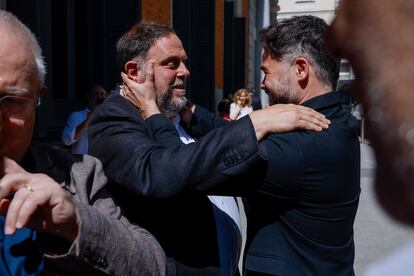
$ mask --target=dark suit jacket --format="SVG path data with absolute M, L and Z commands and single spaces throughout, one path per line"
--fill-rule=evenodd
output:
M 119 95 L 109 97 L 94 113 L 94 117 L 89 127 L 90 141 L 90 154 L 101 159 L 106 175 L 117 184 L 109 190 L 118 200 L 126 215 L 130 220 L 149 230 L 158 240 L 168 256 L 187 266 L 198 267 L 219 266 L 219 262 L 215 224 L 211 204 L 206 196 L 193 192 L 214 192 L 216 184 L 244 171 L 249 166 L 264 159 L 266 153 L 259 150 L 253 127 L 249 118 L 242 120 L 230 128 L 217 129 L 196 143 L 183 146 L 173 124 L 162 115 L 155 115 L 144 121 L 134 106 Z M 234 190 L 233 183 L 229 182 L 220 189 L 224 190 Z M 169 273 L 174 275 L 174 268 L 170 266 Z M 245 185 L 238 185 L 242 191 Z M 160 144 L 171 146 L 166 147 Z
M 359 142 L 356 132 L 356 121 L 341 104 L 339 95 L 336 91 L 308 100 L 303 104 L 324 114 L 331 122 L 330 128 L 321 132 L 298 131 L 282 134 L 271 135 L 264 140 L 268 155 L 268 167 L 249 171 L 236 181 L 247 181 L 255 184 L 255 192 L 248 195 L 245 200 L 248 220 L 248 229 L 247 254 L 245 258 L 245 266 L 246 270 L 275 275 L 352 275 L 354 255 L 353 224 L 358 205 L 360 190 L 360 155 Z M 201 135 L 215 126 L 225 123 L 202 109 L 197 108 L 192 127 L 193 135 Z

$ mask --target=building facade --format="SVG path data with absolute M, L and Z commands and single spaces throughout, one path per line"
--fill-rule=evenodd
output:
M 119 37 L 135 23 L 141 20 L 156 21 L 173 26 L 182 40 L 188 56 L 188 65 L 191 75 L 188 84 L 188 97 L 196 103 L 215 111 L 218 102 L 225 96 L 231 96 L 238 88 L 249 88 L 253 93 L 257 108 L 266 104 L 267 96 L 259 89 L 263 77 L 260 72 L 262 49 L 257 37 L 258 32 L 273 21 L 295 15 L 312 14 L 323 18 L 329 23 L 334 17 L 339 0 L 158 0 L 58 0 L 0 0 L 0 9 L 5 9 L 14 13 L 36 34 L 43 49 L 47 65 L 47 73 L 46 83 L 48 90 L 39 109 L 35 135 L 41 138 L 58 137 L 68 116 L 72 111 L 81 109 L 85 106 L 84 93 L 92 84 L 101 84 L 108 92 L 121 82 L 118 68 L 115 59 L 115 44 Z M 349 79 L 353 77 L 352 71 L 347 61 L 342 61 L 341 79 Z
M 323 19 L 329 24 L 331 23 L 335 15 L 340 2 L 340 0 L 278 0 L 277 6 L 279 6 L 277 10 L 273 10 L 274 15 L 273 18 L 277 19 L 277 20 L 293 16 L 304 15 L 313 15 L 319 17 Z M 354 74 L 350 65 L 347 60 L 341 60 L 340 80 L 349 80 L 354 79 Z
M 120 76 L 115 57 L 115 44 L 119 37 L 135 23 L 141 20 L 159 21 L 173 26 L 182 40 L 188 56 L 188 64 L 191 74 L 188 85 L 188 95 L 193 101 L 214 111 L 219 100 L 225 95 L 231 94 L 236 90 L 246 86 L 247 58 L 247 44 L 249 5 L 250 0 L 156 0 L 61 0 L 57 1 L 47 0 L 0 0 L 0 8 L 12 12 L 30 28 L 37 36 L 47 63 L 47 74 L 46 83 L 48 91 L 42 100 L 42 104 L 37 111 L 37 124 L 35 130 L 35 137 L 46 139 L 59 136 L 68 116 L 72 111 L 82 109 L 85 105 L 84 93 L 92 84 L 99 84 L 109 91 L 120 83 Z

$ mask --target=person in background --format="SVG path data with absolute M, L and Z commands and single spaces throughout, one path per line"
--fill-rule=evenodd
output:
M 64 151 L 32 141 L 38 99 L 45 93 L 44 81 L 46 72 L 44 59 L 39 45 L 31 31 L 9 12 L 0 9 L 0 199 L 0 275 L 166 275 L 166 259 L 163 251 L 153 236 L 143 229 L 130 223 L 124 218 L 105 188 L 107 181 L 101 164 L 97 159 L 84 155 L 75 157 Z
M 88 154 L 88 138 L 87 129 L 93 114 L 94 109 L 106 99 L 107 93 L 105 89 L 99 85 L 95 85 L 87 91 L 86 96 L 88 102 L 88 106 L 83 110 L 74 112 L 70 115 L 61 135 L 61 140 L 65 146 L 71 146 L 71 150 L 72 154 Z
M 251 97 L 249 91 L 243 88 L 236 91 L 233 97 L 233 103 L 231 103 L 230 108 L 230 120 L 234 121 L 239 119 L 245 116 L 253 111 L 253 109 L 251 105 Z
M 230 121 L 230 115 L 229 117 L 230 110 L 230 106 L 231 102 L 229 99 L 225 98 L 223 98 L 219 103 L 217 107 L 217 110 L 220 117 L 228 121 Z

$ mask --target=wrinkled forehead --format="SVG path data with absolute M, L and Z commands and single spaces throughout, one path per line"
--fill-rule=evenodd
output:
M 2 32 L 2 28 L 0 26 L 0 91 L 13 91 L 19 93 L 22 91 L 36 93 L 39 82 L 36 69 L 36 65 L 33 53 L 26 43 L 21 39 L 7 32 Z

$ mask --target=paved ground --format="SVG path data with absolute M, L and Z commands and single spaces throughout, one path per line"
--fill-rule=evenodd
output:
M 370 263 L 377 260 L 410 241 L 414 240 L 414 229 L 399 224 L 388 217 L 377 203 L 372 187 L 374 179 L 375 165 L 375 159 L 371 147 L 366 144 L 361 144 L 361 195 L 359 207 L 354 227 L 355 233 L 355 238 L 356 252 L 354 269 L 357 276 L 362 275 Z

